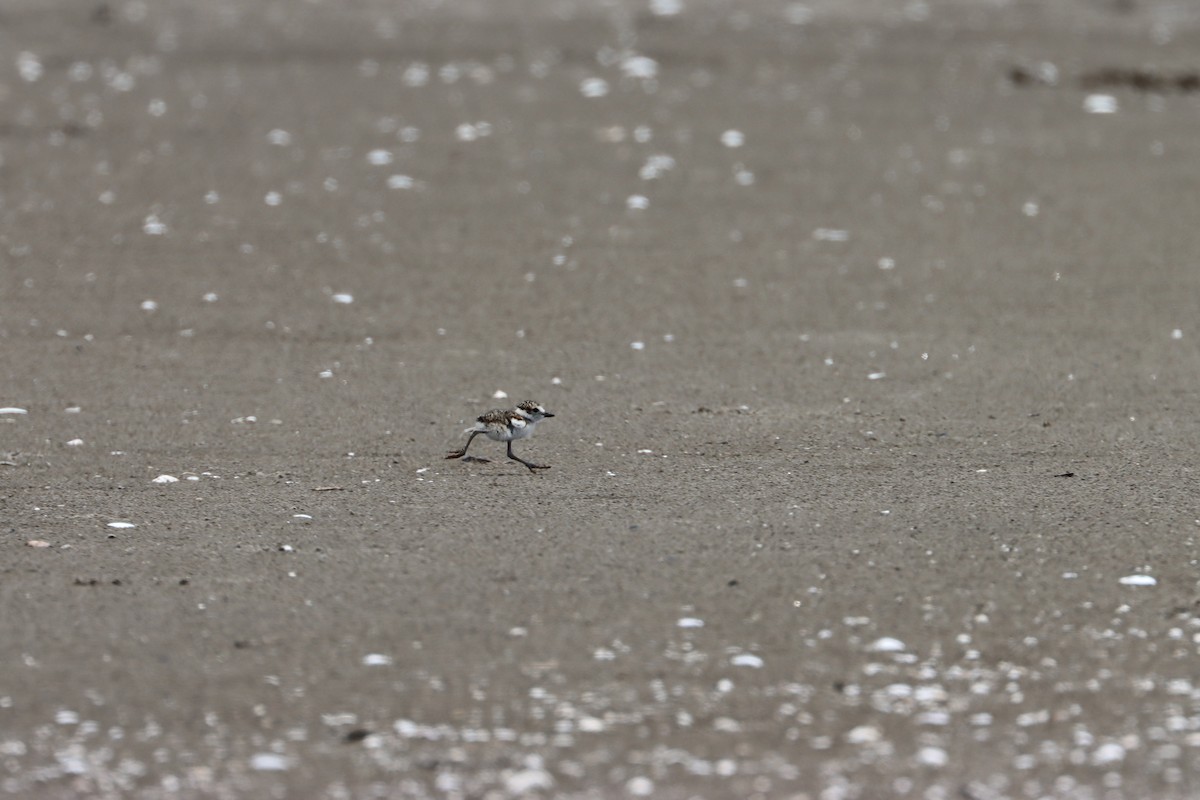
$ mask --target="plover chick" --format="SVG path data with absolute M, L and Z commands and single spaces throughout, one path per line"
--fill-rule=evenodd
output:
M 495 441 L 507 442 L 507 457 L 519 462 L 527 467 L 531 472 L 541 469 L 548 469 L 549 465 L 538 465 L 525 460 L 515 455 L 512 450 L 512 441 L 531 436 L 538 422 L 556 416 L 534 401 L 524 401 L 511 410 L 496 409 L 488 411 L 478 417 L 474 426 L 465 430 L 469 435 L 466 444 L 460 449 L 446 454 L 447 459 L 461 458 L 465 456 L 469 447 L 476 435 L 483 434 Z M 488 459 L 477 459 L 484 462 Z

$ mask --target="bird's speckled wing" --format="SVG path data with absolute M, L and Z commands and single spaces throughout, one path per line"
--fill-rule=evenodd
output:
M 492 409 L 480 415 L 477 419 L 478 422 L 487 425 L 499 424 L 500 425 L 507 425 L 510 416 L 512 412 L 504 409 Z
M 495 409 L 478 416 L 475 429 L 486 434 L 492 439 L 501 440 L 506 440 L 512 437 L 515 430 L 524 428 L 526 424 L 525 419 L 515 412 L 508 410 Z

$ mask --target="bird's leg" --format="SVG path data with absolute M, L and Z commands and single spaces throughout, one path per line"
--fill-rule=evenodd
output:
M 512 450 L 512 442 L 509 440 L 507 447 L 507 454 L 510 459 L 515 460 L 526 466 L 531 472 L 542 469 L 550 469 L 549 465 L 538 465 L 525 460 L 515 455 Z
M 461 458 L 465 456 L 469 447 L 475 436 L 481 432 L 476 430 L 477 431 L 472 431 L 465 445 L 461 449 L 449 452 L 445 457 L 447 459 L 452 459 Z

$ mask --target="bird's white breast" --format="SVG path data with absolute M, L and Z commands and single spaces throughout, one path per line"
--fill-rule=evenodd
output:
M 511 439 L 521 439 L 526 438 L 532 435 L 536 423 L 521 421 L 516 421 L 514 424 Z

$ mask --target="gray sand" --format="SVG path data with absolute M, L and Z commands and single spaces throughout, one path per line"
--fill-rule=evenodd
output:
M 1200 18 L 1182 3 L 747 3 L 630 3 L 83 3 L 18 1 L 0 10 L 0 404 L 28 412 L 0 414 L 3 545 L 0 578 L 0 796 L 50 798 L 280 797 L 1033 798 L 1189 797 L 1200 794 L 1196 449 L 1200 100 L 1185 79 L 1200 49 Z M 444 461 L 476 413 L 529 397 L 557 412 L 516 452 L 553 468 L 533 476 L 484 439 L 471 448 L 492 463 Z

